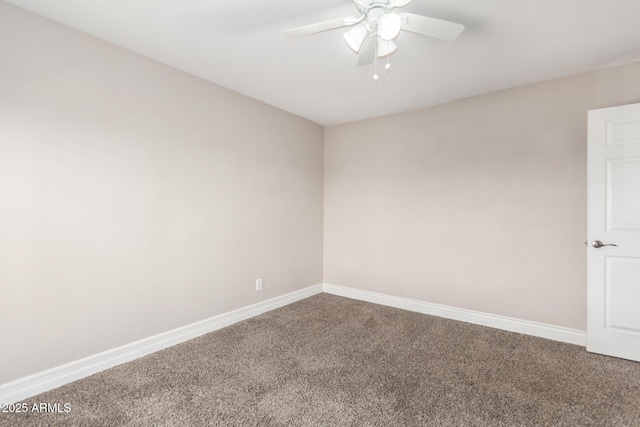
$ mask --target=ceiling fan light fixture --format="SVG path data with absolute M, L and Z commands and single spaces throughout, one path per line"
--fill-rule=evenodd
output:
M 385 70 L 390 70 L 389 56 L 399 48 L 394 41 L 402 30 L 439 39 L 449 41 L 456 39 L 464 29 L 464 25 L 426 16 L 418 15 L 409 12 L 393 13 L 395 9 L 402 8 L 414 0 L 352 0 L 359 12 L 359 16 L 349 16 L 297 27 L 285 31 L 286 36 L 299 37 L 335 29 L 349 27 L 343 35 L 345 42 L 352 51 L 356 53 L 358 58 L 356 63 L 358 67 L 374 64 L 374 81 L 378 78 L 376 65 L 378 58 L 386 57 Z
M 356 53 L 358 53 L 361 46 L 368 34 L 368 30 L 363 24 L 355 26 L 344 34 L 343 37 L 348 46 Z
M 378 36 L 384 40 L 389 41 L 395 39 L 398 35 L 401 29 L 402 25 L 402 20 L 400 16 L 394 13 L 388 13 L 381 16 L 378 21 Z

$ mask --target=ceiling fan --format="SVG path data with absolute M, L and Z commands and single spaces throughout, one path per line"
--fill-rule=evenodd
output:
M 402 30 L 450 41 L 454 40 L 461 34 L 465 27 L 461 24 L 406 12 L 396 14 L 393 9 L 402 8 L 414 0 L 352 0 L 360 14 L 358 17 L 351 16 L 293 28 L 285 31 L 286 36 L 299 37 L 334 29 L 345 27 L 353 27 L 343 35 L 347 45 L 358 55 L 357 66 L 364 66 L 373 63 L 376 57 L 386 57 L 396 51 L 398 47 L 394 41 Z M 377 73 L 373 78 L 377 80 Z

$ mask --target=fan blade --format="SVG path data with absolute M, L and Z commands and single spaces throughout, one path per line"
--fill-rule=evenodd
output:
M 299 37 L 334 29 L 347 26 L 351 26 L 360 23 L 364 18 L 364 16 L 359 18 L 350 16 L 308 25 L 286 30 L 283 32 L 290 37 Z
M 359 6 L 362 8 L 366 8 L 370 5 L 371 1 L 372 0 L 351 0 L 357 5 L 355 6 Z
M 358 56 L 357 66 L 360 67 L 364 66 L 369 65 L 374 61 L 376 53 L 375 50 L 376 40 L 376 36 L 368 35 L 361 45 Z
M 402 29 L 408 31 L 448 41 L 453 41 L 461 34 L 464 29 L 464 25 L 438 19 L 410 13 L 401 13 L 399 14 L 403 21 Z
M 389 3 L 389 7 L 392 8 L 400 8 L 405 6 L 412 2 L 414 0 L 391 0 Z

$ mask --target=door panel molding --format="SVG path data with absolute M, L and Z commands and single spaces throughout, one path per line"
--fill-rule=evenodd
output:
M 587 334 L 587 350 L 618 357 L 640 361 L 640 103 L 589 111 L 588 150 L 588 242 L 599 241 L 617 246 L 587 246 L 588 307 Z

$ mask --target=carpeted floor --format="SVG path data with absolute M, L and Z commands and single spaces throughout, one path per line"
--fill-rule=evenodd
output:
M 70 413 L 0 414 L 0 426 L 166 426 L 210 425 L 217 426 L 528 426 L 640 426 L 640 363 L 587 353 L 582 347 L 487 328 L 325 294 L 321 294 L 28 399 L 25 403 L 69 403 Z

